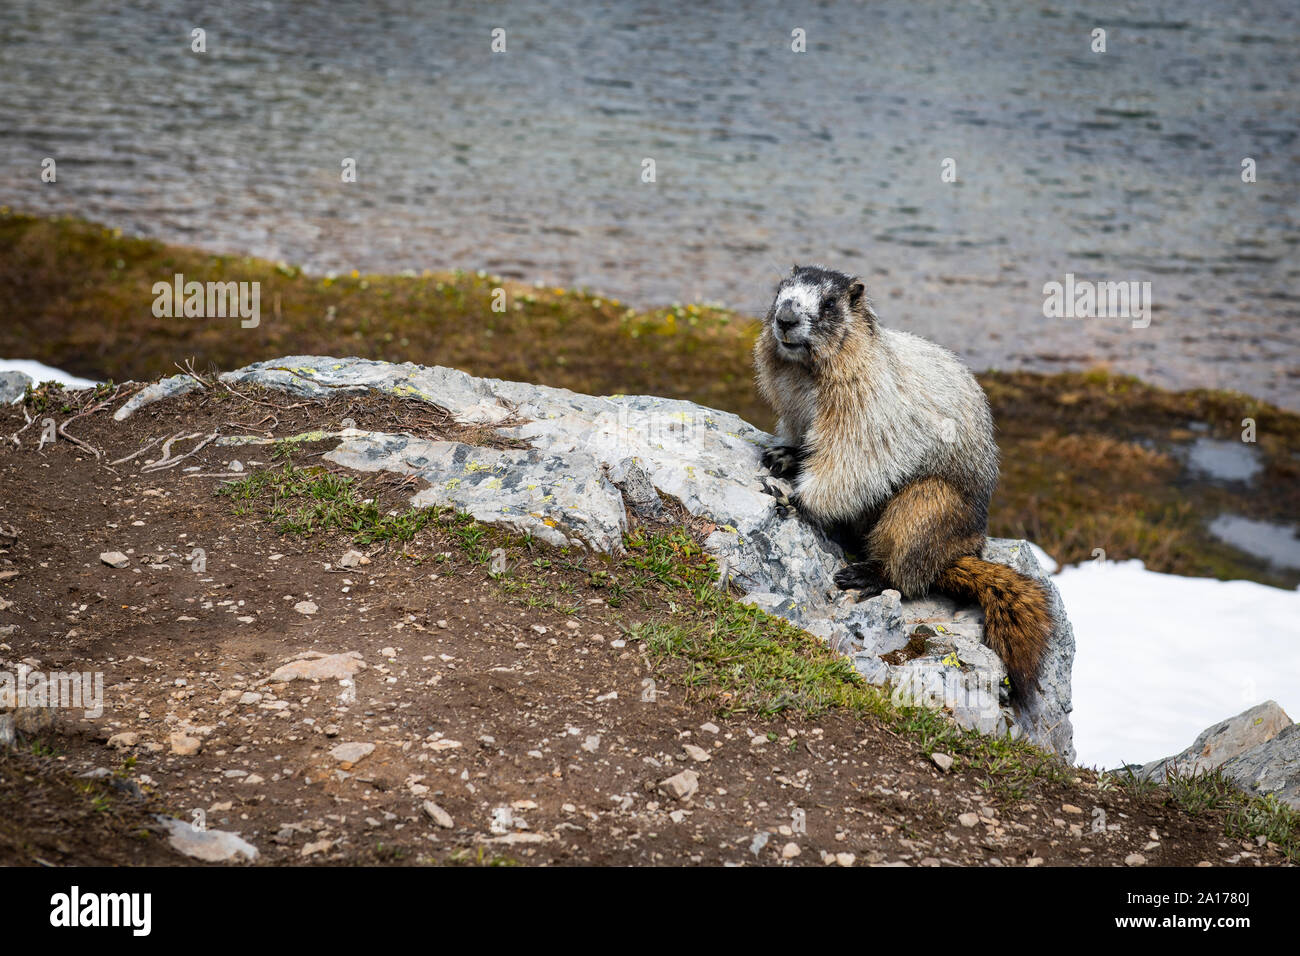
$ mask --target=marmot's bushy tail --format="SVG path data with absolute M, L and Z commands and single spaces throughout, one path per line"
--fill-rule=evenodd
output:
M 1003 565 L 966 555 L 958 559 L 937 577 L 936 587 L 955 596 L 975 599 L 984 611 L 986 641 L 1004 662 L 1012 682 L 1013 692 L 1020 696 L 1027 695 L 1036 685 L 1040 665 L 1053 625 L 1047 594 L 1038 582 Z

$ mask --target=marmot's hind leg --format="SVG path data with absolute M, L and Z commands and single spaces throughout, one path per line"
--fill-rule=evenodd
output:
M 918 597 L 927 592 L 937 577 L 959 557 L 977 553 L 983 544 L 985 536 L 982 522 L 952 484 L 938 477 L 927 477 L 907 485 L 893 497 L 867 536 L 867 554 L 883 567 L 885 579 L 905 597 Z

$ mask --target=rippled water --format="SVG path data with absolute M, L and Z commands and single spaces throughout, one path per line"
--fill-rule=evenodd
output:
M 33 212 L 70 212 L 169 240 L 299 262 L 317 270 L 469 267 L 598 290 L 643 305 L 710 299 L 755 312 L 764 308 L 773 279 L 792 261 L 819 261 L 864 274 L 884 321 L 941 340 L 979 367 L 1058 367 L 1104 361 L 1163 384 L 1234 387 L 1300 408 L 1297 193 L 1300 13 L 1286 2 L 1131 4 L 1096 14 L 1072 5 L 828 1 L 789 12 L 773 1 L 728 5 L 557 2 L 457 5 L 408 0 L 190 5 L 154 0 L 123 4 L 8 0 L 0 8 L 0 202 Z M 1125 319 L 1045 319 L 1042 285 L 1070 273 L 1089 279 L 1151 281 L 1155 310 L 1146 330 Z M 42 157 L 58 159 L 58 184 L 39 182 Z M 209 53 L 190 53 L 189 31 L 206 28 Z M 340 183 L 342 158 L 357 158 L 359 182 Z M 507 53 L 489 52 L 492 28 L 506 28 Z M 1106 28 L 1108 53 L 1090 52 L 1092 28 Z M 1257 160 L 1258 183 L 1241 182 L 1240 161 Z M 793 28 L 807 30 L 808 52 L 790 52 Z M 941 182 L 941 161 L 956 160 L 957 183 Z M 642 159 L 655 159 L 657 182 L 641 183 Z

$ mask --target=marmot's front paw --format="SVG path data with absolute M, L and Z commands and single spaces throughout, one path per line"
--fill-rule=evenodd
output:
M 798 494 L 791 495 L 775 482 L 765 478 L 763 482 L 764 490 L 775 499 L 777 514 L 782 519 L 793 517 L 798 514 Z
M 881 574 L 881 565 L 877 562 L 857 562 L 846 566 L 834 575 L 834 582 L 842 590 L 860 589 L 864 592 L 860 597 L 864 599 L 879 594 L 889 586 Z
M 801 467 L 802 461 L 802 450 L 796 446 L 784 445 L 775 445 L 767 447 L 762 453 L 761 460 L 763 465 L 776 477 L 788 478 L 797 475 Z

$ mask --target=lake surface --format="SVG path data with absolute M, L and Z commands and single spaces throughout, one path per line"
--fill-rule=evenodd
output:
M 785 11 L 780 3 L 452 4 L 412 0 L 195 4 L 5 0 L 0 11 L 0 202 L 25 211 L 75 214 L 166 240 L 296 262 L 317 271 L 467 268 L 598 291 L 643 306 L 707 299 L 755 313 L 765 310 L 773 281 L 793 262 L 819 262 L 862 274 L 884 322 L 942 341 L 977 367 L 1060 369 L 1104 362 L 1164 385 L 1232 387 L 1300 408 L 1300 295 L 1297 221 L 1300 6 L 1283 2 L 1120 4 L 1092 14 L 1081 5 L 829 1 Z M 1069 273 L 1082 280 L 1150 282 L 1153 310 L 1146 329 L 1125 318 L 1045 318 L 1043 286 Z M 57 158 L 58 183 L 39 181 L 43 157 Z M 190 52 L 192 28 L 206 29 L 208 53 Z M 339 181 L 343 158 L 357 159 L 357 183 Z M 1241 182 L 1242 158 L 1257 162 L 1257 183 Z M 1107 53 L 1092 53 L 1090 32 L 1105 28 Z M 494 27 L 506 29 L 506 53 L 489 50 Z M 791 52 L 793 29 L 806 30 L 807 53 Z M 655 183 L 640 181 L 645 158 L 655 160 Z M 956 182 L 941 181 L 942 162 L 955 160 Z

